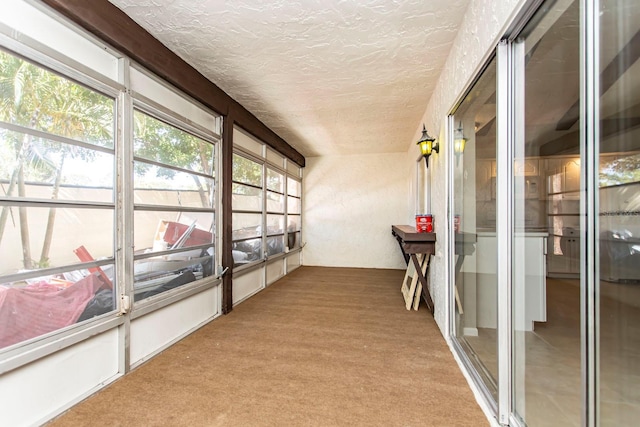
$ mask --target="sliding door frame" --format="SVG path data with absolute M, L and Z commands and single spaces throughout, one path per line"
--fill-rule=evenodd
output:
M 448 229 L 450 287 L 448 295 L 449 323 L 448 329 L 452 347 L 486 404 L 494 414 L 501 425 L 518 426 L 523 425 L 515 413 L 514 396 L 513 323 L 513 282 L 514 188 L 513 165 L 517 143 L 524 143 L 524 102 L 525 52 L 524 43 L 518 40 L 518 35 L 545 1 L 534 0 L 525 5 L 496 48 L 496 108 L 497 137 L 496 170 L 501 179 L 496 180 L 496 192 L 497 206 L 496 227 L 498 262 L 497 274 L 498 278 L 498 397 L 495 401 L 465 352 L 465 348 L 457 338 L 455 328 L 455 243 L 455 237 L 452 226 Z M 599 0 L 578 0 L 580 4 L 580 112 L 581 200 L 580 204 L 581 228 L 581 267 L 580 292 L 582 418 L 581 425 L 589 427 L 599 426 L 599 397 L 598 393 L 599 351 L 598 347 L 599 327 L 599 254 L 597 238 L 599 234 L 598 206 L 599 116 L 599 47 Z M 453 114 L 466 93 L 468 88 L 450 111 L 447 122 L 449 153 L 448 213 L 449 223 L 453 223 L 453 197 L 454 185 L 453 144 L 455 124 Z M 477 81 L 484 68 L 480 68 L 469 87 Z

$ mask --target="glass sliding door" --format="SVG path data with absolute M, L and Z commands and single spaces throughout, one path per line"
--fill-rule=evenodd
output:
M 528 426 L 581 426 L 582 383 L 581 278 L 581 206 L 585 193 L 581 180 L 581 132 L 582 120 L 580 106 L 580 1 L 556 1 L 543 5 L 513 44 L 515 82 L 515 129 L 513 149 L 513 182 L 512 279 L 512 406 L 517 418 Z
M 640 418 L 640 120 L 640 4 L 637 0 L 601 0 L 599 6 L 599 69 L 600 75 L 598 167 L 599 171 L 598 190 L 599 213 L 598 220 L 599 280 L 596 284 L 599 288 L 599 375 L 598 380 L 599 410 L 597 414 L 602 426 L 638 425 Z
M 493 59 L 465 97 L 450 119 L 454 129 L 453 192 L 453 211 L 456 224 L 454 232 L 456 240 L 454 257 L 455 309 L 454 334 L 468 359 L 478 373 L 488 392 L 496 399 L 498 370 L 497 354 L 497 268 L 496 233 L 496 65 Z

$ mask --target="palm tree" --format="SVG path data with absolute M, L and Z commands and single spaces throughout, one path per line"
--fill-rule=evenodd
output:
M 0 120 L 11 123 L 103 146 L 113 146 L 113 100 L 11 54 L 0 52 Z M 52 199 L 56 199 L 62 180 L 62 169 L 66 155 L 88 157 L 88 150 L 80 150 L 75 145 L 61 144 L 34 137 L 28 133 L 22 134 L 4 131 L 0 135 L 14 149 L 15 159 L 6 194 L 11 197 L 17 185 L 19 197 L 25 197 L 25 175 L 53 182 Z M 26 208 L 20 207 L 19 213 L 24 269 L 33 268 Z M 51 208 L 39 263 L 40 267 L 47 264 L 55 219 L 55 209 Z M 0 237 L 1 241 L 11 207 L 4 207 L 0 215 Z

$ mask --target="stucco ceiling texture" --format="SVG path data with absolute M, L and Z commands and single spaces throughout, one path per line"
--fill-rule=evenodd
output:
M 306 157 L 324 155 L 405 152 L 415 135 L 470 0 L 232 0 L 110 0 L 164 44 L 235 99 Z

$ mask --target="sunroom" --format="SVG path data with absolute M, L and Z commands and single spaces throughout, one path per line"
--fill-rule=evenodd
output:
M 10 0 L 0 14 L 0 389 L 1 425 L 42 425 L 122 377 L 206 325 L 212 324 L 294 271 L 312 267 L 361 269 L 363 277 L 385 277 L 385 271 L 406 271 L 418 286 L 413 302 L 423 316 L 433 319 L 477 402 L 491 425 L 633 425 L 640 415 L 637 319 L 640 315 L 640 5 L 631 0 L 554 0 L 296 3 L 132 1 Z M 416 219 L 430 218 L 428 233 L 415 231 Z M 393 283 L 401 310 L 405 309 L 400 283 Z M 404 238 L 429 244 L 405 245 Z

